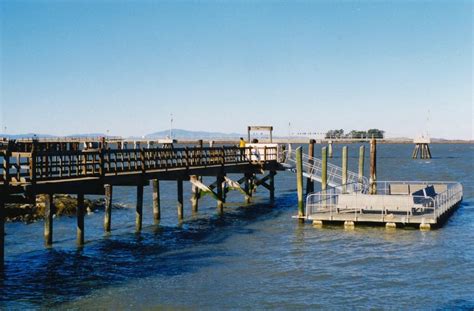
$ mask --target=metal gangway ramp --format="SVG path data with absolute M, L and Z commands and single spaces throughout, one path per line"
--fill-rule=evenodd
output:
M 321 159 L 309 156 L 303 153 L 302 156 L 303 164 L 303 176 L 319 182 L 321 182 L 322 168 L 323 163 Z M 327 182 L 330 187 L 338 187 L 344 184 L 343 181 L 343 172 L 342 168 L 331 163 L 327 163 Z M 362 191 L 367 190 L 369 185 L 367 177 L 363 176 L 359 177 L 357 173 L 347 170 L 347 178 L 346 185 L 356 185 L 360 183 Z M 282 164 L 286 169 L 295 172 L 296 170 L 296 151 L 290 149 L 284 153 L 284 157 L 285 161 Z

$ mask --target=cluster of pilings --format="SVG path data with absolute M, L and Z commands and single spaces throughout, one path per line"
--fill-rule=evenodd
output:
M 304 222 L 305 212 L 305 207 L 303 185 L 303 155 L 302 148 L 300 147 L 296 149 L 296 171 L 297 187 L 298 209 L 298 216 L 300 222 Z M 377 194 L 376 177 L 376 139 L 372 138 L 370 142 L 370 167 L 369 190 L 370 194 Z M 321 148 L 321 158 L 322 162 L 321 173 L 321 190 L 326 190 L 328 186 L 328 158 L 332 157 L 332 142 L 327 147 L 325 146 Z M 343 145 L 342 152 L 342 187 L 347 186 L 348 166 L 348 147 Z M 362 184 L 364 173 L 365 145 L 359 146 L 358 175 L 358 182 Z M 308 176 L 306 183 L 306 195 L 314 192 L 314 181 Z M 308 149 L 308 153 L 310 164 L 314 155 L 314 150 L 315 140 L 310 140 Z
M 413 160 L 418 158 L 418 154 L 420 155 L 420 159 L 430 159 L 432 158 L 430 149 L 428 143 L 416 143 L 412 155 Z
M 260 179 L 254 173 L 246 173 L 243 178 L 238 181 L 232 181 L 226 175 L 218 176 L 215 183 L 210 186 L 205 186 L 202 182 L 202 177 L 193 175 L 189 178 L 192 185 L 191 206 L 193 214 L 198 212 L 199 200 L 203 194 L 208 194 L 215 198 L 217 205 L 217 212 L 223 215 L 227 193 L 232 189 L 238 190 L 244 194 L 246 203 L 251 203 L 253 195 L 258 186 L 263 186 L 269 190 L 270 200 L 273 201 L 275 196 L 274 178 L 276 171 L 270 171 L 268 175 Z M 55 213 L 55 208 L 53 202 L 53 194 L 47 194 L 45 202 L 44 239 L 46 247 L 51 247 L 53 243 L 53 216 Z M 85 213 L 84 194 L 77 194 L 77 245 L 82 247 L 84 244 L 84 219 Z M 113 185 L 105 185 L 104 231 L 107 233 L 111 232 L 112 215 L 113 189 Z M 160 188 L 160 181 L 156 179 L 151 181 L 152 187 L 152 194 L 153 218 L 155 224 L 159 224 L 161 217 Z M 144 184 L 136 186 L 136 203 L 135 232 L 138 233 L 142 231 Z M 177 217 L 179 222 L 184 221 L 183 178 L 177 181 Z M 239 184 L 244 183 L 243 189 Z M 4 247 L 0 247 L 2 251 Z
M 281 169 L 278 162 L 278 148 L 274 146 L 239 147 L 229 146 L 204 148 L 200 140 L 200 146 L 192 148 L 164 148 L 113 150 L 107 149 L 104 140 L 92 143 L 99 145 L 100 149 L 86 150 L 69 150 L 75 146 L 59 142 L 50 150 L 40 151 L 46 155 L 37 156 L 36 141 L 31 143 L 32 148 L 26 152 L 17 145 L 11 146 L 0 152 L 3 162 L 0 178 L 0 267 L 4 262 L 4 223 L 5 203 L 33 203 L 36 195 L 45 193 L 44 242 L 46 247 L 51 247 L 53 243 L 53 217 L 55 213 L 54 194 L 69 194 L 77 196 L 77 233 L 76 242 L 79 247 L 84 246 L 85 216 L 84 195 L 105 195 L 104 222 L 104 232 L 109 233 L 112 228 L 112 213 L 113 189 L 117 186 L 136 187 L 135 229 L 137 233 L 141 232 L 143 219 L 143 203 L 144 187 L 151 184 L 153 195 L 153 223 L 158 224 L 161 218 L 160 181 L 176 181 L 177 197 L 177 217 L 179 222 L 184 221 L 183 183 L 188 180 L 192 185 L 191 206 L 193 214 L 198 212 L 199 201 L 203 195 L 209 195 L 216 200 L 218 214 L 223 214 L 228 192 L 235 189 L 244 195 L 246 203 L 250 203 L 258 186 L 268 189 L 271 202 L 275 197 L 275 187 L 274 178 L 277 170 Z M 213 183 L 209 185 L 203 184 L 203 178 L 215 178 Z M 43 169 L 42 159 L 55 169 Z M 244 175 L 238 180 L 231 180 L 230 175 Z M 86 156 L 92 157 L 92 161 L 86 162 Z M 10 163 L 10 158 L 16 159 L 15 163 Z M 51 157 L 57 157 L 53 164 Z M 66 171 L 67 174 L 57 173 Z

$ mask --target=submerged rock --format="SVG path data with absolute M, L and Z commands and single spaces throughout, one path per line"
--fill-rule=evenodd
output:
M 6 204 L 5 209 L 5 217 L 6 221 L 21 221 L 26 223 L 30 223 L 44 218 L 45 206 L 45 195 L 41 194 L 36 196 L 36 204 Z M 76 214 L 77 206 L 77 198 L 73 196 L 59 194 L 54 196 L 53 200 L 55 208 L 54 216 L 70 216 Z M 85 199 L 84 202 L 85 207 L 88 212 L 103 207 L 103 202 L 101 199 L 97 200 L 93 200 Z

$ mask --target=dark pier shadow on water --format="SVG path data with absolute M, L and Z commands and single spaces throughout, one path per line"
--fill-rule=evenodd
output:
M 186 221 L 181 226 L 175 227 L 157 226 L 153 228 L 148 227 L 138 235 L 133 233 L 116 235 L 87 244 L 81 249 L 57 250 L 53 248 L 21 254 L 7 260 L 3 277 L 0 281 L 0 308 L 15 307 L 53 307 L 88 294 L 97 289 L 126 282 L 130 280 L 159 275 L 170 276 L 193 272 L 203 267 L 212 265 L 218 257 L 233 255 L 222 251 L 206 251 L 191 248 L 191 246 L 217 244 L 221 243 L 234 234 L 249 234 L 253 232 L 246 225 L 277 216 L 294 203 L 294 195 L 284 194 L 276 198 L 273 208 L 268 204 L 255 204 L 226 211 L 222 216 L 218 215 Z

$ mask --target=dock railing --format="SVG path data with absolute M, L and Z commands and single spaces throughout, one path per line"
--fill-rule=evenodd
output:
M 371 195 L 360 192 L 344 193 L 340 190 L 341 187 L 330 188 L 326 190 L 308 195 L 306 199 L 306 217 L 311 219 L 311 215 L 322 213 L 328 213 L 331 218 L 334 214 L 345 213 L 354 213 L 354 215 L 365 213 L 379 213 L 383 216 L 393 213 L 398 214 L 405 214 L 407 220 L 414 215 L 422 216 L 428 219 L 437 219 L 440 217 L 455 204 L 462 200 L 463 191 L 462 184 L 455 182 L 431 182 L 409 181 L 379 181 L 377 184 L 377 194 Z M 428 187 L 438 190 L 434 193 L 427 193 Z M 400 189 L 408 188 L 407 193 L 401 193 Z M 396 187 L 398 191 L 393 191 Z

